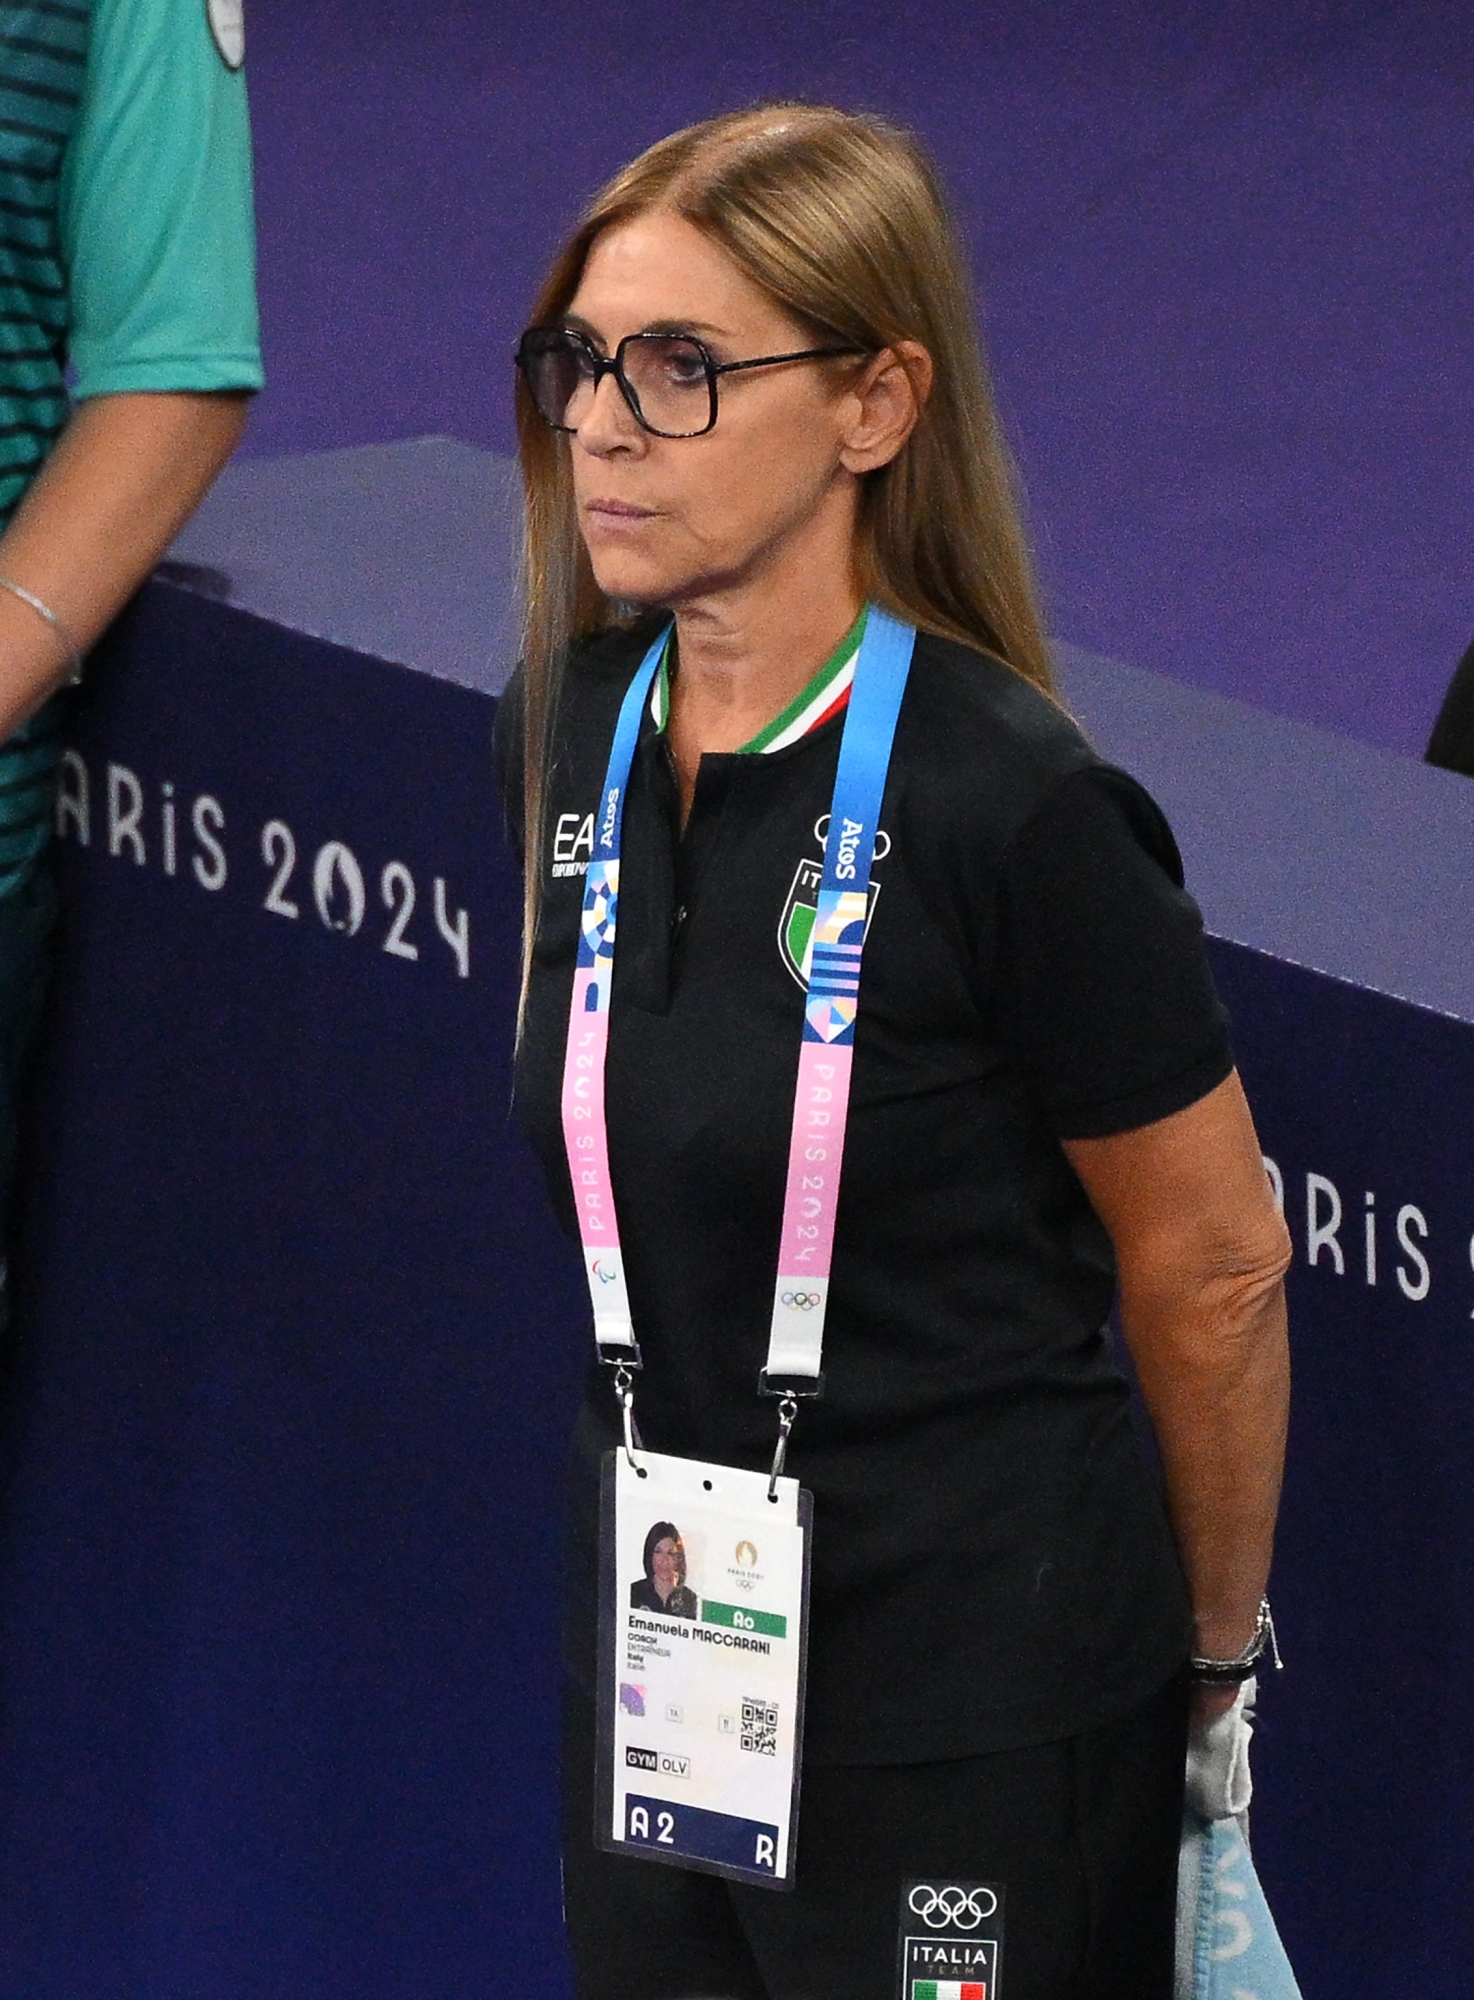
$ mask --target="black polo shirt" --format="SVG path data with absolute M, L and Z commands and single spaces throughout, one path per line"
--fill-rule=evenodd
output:
M 1174 843 L 1161 813 L 1133 780 L 1102 762 L 1066 715 L 1002 664 L 925 634 L 917 642 L 880 817 L 825 1345 L 826 1395 L 801 1409 L 788 1468 L 815 1494 L 807 1756 L 829 1763 L 926 1761 L 1053 1739 L 1129 1712 L 1187 1657 L 1189 1609 L 1156 1484 L 1141 1451 L 1103 1325 L 1114 1295 L 1113 1250 L 1058 1142 L 1135 1128 L 1188 1106 L 1225 1079 L 1232 1060 Z M 646 1444 L 660 1451 L 766 1468 L 775 1436 L 774 1406 L 758 1398 L 776 1265 L 803 1003 L 798 969 L 835 777 L 842 714 L 780 752 L 706 756 L 684 834 L 666 741 L 646 715 L 627 796 L 607 1079 L 611 1169 L 636 1327 L 645 1357 L 636 1406 Z M 555 732 L 542 908 L 519 1071 L 519 1104 L 568 1227 L 575 1227 L 560 1125 L 561 1071 L 583 881 L 617 710 L 653 625 L 588 642 L 569 663 Z M 608 1372 L 594 1370 L 574 1458 L 573 1671 L 591 1674 L 596 1456 L 616 1438 Z M 514 819 L 520 799 L 520 689 L 515 681 L 498 715 L 498 759 Z

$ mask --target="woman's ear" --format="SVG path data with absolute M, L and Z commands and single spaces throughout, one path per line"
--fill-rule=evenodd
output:
M 883 467 L 898 454 L 918 422 L 931 390 L 934 371 L 930 352 L 917 341 L 898 342 L 875 355 L 845 395 L 846 424 L 841 441 L 840 459 L 845 469 L 857 475 Z

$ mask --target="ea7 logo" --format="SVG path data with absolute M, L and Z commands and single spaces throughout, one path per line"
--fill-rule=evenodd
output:
M 554 878 L 565 878 L 583 874 L 592 856 L 594 841 L 594 815 L 570 812 L 559 815 L 553 827 L 551 874 Z

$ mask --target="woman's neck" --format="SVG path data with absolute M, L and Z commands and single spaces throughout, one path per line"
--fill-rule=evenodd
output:
M 702 755 L 738 751 L 790 705 L 831 657 L 858 615 L 863 601 L 853 578 L 844 574 L 829 587 L 728 593 L 676 609 L 676 663 L 667 728 L 680 794 L 682 823 L 689 814 Z
M 698 606 L 676 612 L 677 671 L 672 688 L 671 729 L 697 753 L 738 750 L 791 704 L 829 659 L 859 615 L 862 599 L 847 579 L 845 587 L 828 593 L 809 593 L 795 603 Z

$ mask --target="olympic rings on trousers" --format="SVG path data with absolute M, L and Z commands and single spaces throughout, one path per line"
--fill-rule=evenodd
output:
M 937 1930 L 949 1927 L 964 1931 L 973 1930 L 986 1918 L 994 1914 L 998 1906 L 997 1893 L 983 1885 L 968 1891 L 952 1884 L 939 1889 L 923 1883 L 912 1888 L 908 1901 L 910 1910 L 931 1928 Z
M 815 1293 L 790 1291 L 782 1294 L 780 1302 L 784 1307 L 807 1311 L 822 1304 L 822 1295 Z

